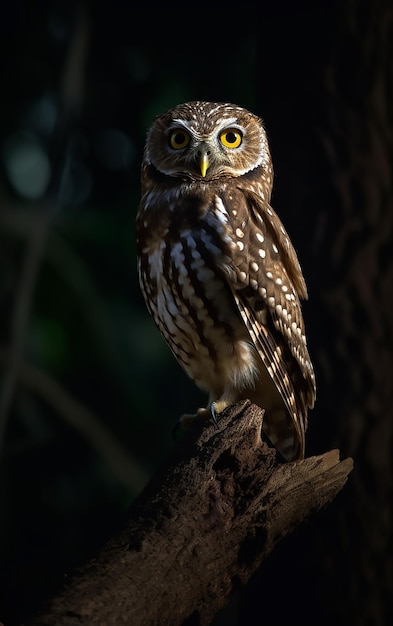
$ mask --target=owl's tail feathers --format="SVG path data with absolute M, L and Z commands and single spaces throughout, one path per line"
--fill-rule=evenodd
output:
M 292 419 L 285 409 L 278 409 L 265 412 L 263 424 L 263 431 L 274 446 L 284 458 L 287 461 L 299 460 L 304 458 L 304 437 L 299 436 Z

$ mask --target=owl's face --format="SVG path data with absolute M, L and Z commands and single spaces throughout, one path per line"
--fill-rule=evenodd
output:
M 260 118 L 237 105 L 206 102 L 190 102 L 179 105 L 156 118 L 148 134 L 145 151 L 145 160 L 153 165 L 160 172 L 166 175 L 207 181 L 224 177 L 239 177 L 261 165 L 267 170 L 271 170 L 271 162 L 266 135 Z

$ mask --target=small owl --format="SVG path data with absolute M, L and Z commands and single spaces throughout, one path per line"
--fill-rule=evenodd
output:
M 315 397 L 315 378 L 307 347 L 300 300 L 307 298 L 307 290 L 296 253 L 280 220 L 269 204 L 272 189 L 273 171 L 266 134 L 261 119 L 244 108 L 231 104 L 196 101 L 179 105 L 156 118 L 147 135 L 141 174 L 142 195 L 136 222 L 139 280 L 148 309 L 177 359 L 188 375 L 209 397 L 207 407 L 197 412 L 201 417 L 215 417 L 227 407 L 243 399 L 249 399 L 265 410 L 263 429 L 270 440 L 287 460 L 303 458 L 308 408 L 313 408 Z

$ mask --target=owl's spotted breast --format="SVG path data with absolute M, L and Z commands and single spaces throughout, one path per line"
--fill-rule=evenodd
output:
M 307 296 L 306 286 L 294 249 L 282 224 L 269 204 L 272 184 L 272 170 L 265 132 L 259 118 L 239 107 L 207 103 L 190 103 L 178 107 L 158 118 L 149 132 L 142 169 L 142 198 L 137 218 L 138 260 L 140 283 L 149 310 L 175 355 L 189 376 L 209 394 L 209 405 L 219 410 L 243 398 L 249 398 L 266 410 L 264 428 L 273 442 L 288 459 L 304 455 L 304 435 L 307 423 L 307 411 L 314 403 L 315 379 L 307 348 L 300 299 Z
M 215 208 L 194 198 L 194 202 L 190 204 L 195 220 L 193 226 L 190 221 L 190 210 L 185 211 L 183 220 L 179 214 L 174 222 L 166 230 L 164 242 L 158 237 L 152 224 L 146 231 L 150 234 L 140 243 L 139 260 L 139 271 L 142 289 L 155 322 L 189 376 L 203 389 L 207 391 L 214 387 L 215 393 L 222 394 L 228 377 L 243 378 L 246 385 L 255 368 L 249 336 L 243 325 L 224 273 L 230 269 L 232 240 L 226 233 L 227 226 L 218 196 Z M 235 363 L 245 359 L 241 374 Z

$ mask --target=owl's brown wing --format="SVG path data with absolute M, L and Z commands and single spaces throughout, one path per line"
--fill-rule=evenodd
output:
M 232 261 L 234 271 L 230 283 L 239 311 L 261 358 L 293 419 L 301 441 L 307 425 L 307 408 L 314 406 L 315 392 L 315 378 L 307 347 L 300 301 L 300 297 L 307 298 L 306 287 L 296 253 L 281 222 L 271 207 L 254 193 L 236 189 L 225 195 L 222 200 L 226 210 L 232 234 Z

